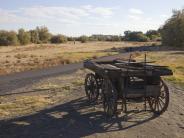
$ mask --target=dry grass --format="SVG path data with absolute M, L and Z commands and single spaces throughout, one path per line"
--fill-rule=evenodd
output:
M 102 56 L 106 56 L 110 55 L 117 54 L 117 52 L 112 52 L 114 48 L 116 51 L 117 49 L 132 46 L 150 45 L 153 43 L 141 43 L 133 42 L 135 43 L 119 42 L 90 42 L 88 43 L 76 43 L 75 45 L 72 43 L 63 44 L 55 45 L 52 44 L 38 45 L 18 46 L 0 47 L 0 65 L 1 63 L 0 75 L 5 74 L 7 74 L 15 72 L 20 72 L 22 71 L 35 69 L 48 67 L 53 66 L 55 66 L 59 64 L 66 64 L 78 62 L 88 58 L 96 58 Z
M 59 76 L 40 81 L 40 82 L 35 84 L 31 87 L 36 91 L 32 93 L 27 93 L 19 95 L 0 96 L 0 120 L 3 119 L 13 118 L 19 116 L 35 113 L 36 112 L 45 109 L 45 108 L 59 104 L 65 100 L 68 95 L 70 97 L 71 92 L 75 89 L 75 90 L 79 88 L 83 87 L 84 80 L 83 79 L 86 71 L 84 70 L 79 70 L 79 71 L 71 75 Z M 21 123 L 23 122 L 19 122 L 17 123 Z
M 171 70 L 172 68 L 173 74 L 174 72 L 173 76 L 164 77 L 164 79 L 165 79 L 173 83 L 182 87 L 184 87 L 184 52 L 178 51 L 169 51 L 167 52 L 149 52 L 147 55 L 148 60 L 155 61 L 156 61 L 156 64 L 168 66 Z M 143 54 L 139 54 L 141 55 L 138 55 L 136 59 L 139 60 L 143 60 L 144 55 Z
M 17 96 L 15 99 L 15 100 L 3 103 L 0 104 L 0 116 L 3 117 L 10 116 L 14 116 L 15 114 L 19 114 L 19 115 L 23 114 L 27 114 L 44 107 L 50 104 L 51 104 L 52 101 L 48 98 L 47 97 L 46 95 L 36 95 L 32 96 Z M 1 99 L 2 101 L 2 98 Z

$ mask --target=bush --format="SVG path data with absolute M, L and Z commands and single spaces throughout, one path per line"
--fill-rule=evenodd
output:
M 39 39 L 40 43 L 48 43 L 51 37 L 51 33 L 50 35 L 48 28 L 47 30 L 47 27 L 37 27 L 36 30 L 37 31 L 39 35 Z
M 97 34 L 95 35 L 93 35 L 89 37 L 89 41 L 121 41 L 122 40 L 122 36 L 114 35 L 106 35 L 98 34 L 100 35 Z
M 145 42 L 149 41 L 149 39 L 146 35 L 141 32 L 134 32 L 136 31 L 133 32 L 129 31 L 125 31 L 124 34 L 125 34 L 124 39 L 126 41 L 132 41 Z
M 70 41 L 75 41 L 75 38 L 73 37 L 67 37 L 67 40 Z
M 21 45 L 25 45 L 30 43 L 31 37 L 29 32 L 27 32 L 23 29 L 19 29 L 18 34 L 18 39 Z
M 172 17 L 168 20 L 167 20 L 165 24 L 161 29 L 162 44 L 167 46 L 171 46 L 182 47 L 184 46 L 184 9 L 182 10 L 173 11 L 173 13 Z
M 66 43 L 67 41 L 67 37 L 66 37 L 63 35 L 55 35 L 51 37 L 51 43 Z
M 18 44 L 18 40 L 16 32 L 10 31 L 11 32 L 5 31 L 0 31 L 0 46 L 16 45 Z
M 159 31 L 155 30 L 150 30 L 146 32 L 146 36 L 150 38 L 149 39 L 153 41 L 157 41 L 161 39 L 161 36 Z
M 113 35 L 115 36 L 111 36 L 111 41 L 121 41 L 122 40 L 121 36 Z
M 85 36 L 81 36 L 79 39 L 80 42 L 81 40 L 81 43 L 85 43 L 89 40 L 87 36 L 83 35 Z

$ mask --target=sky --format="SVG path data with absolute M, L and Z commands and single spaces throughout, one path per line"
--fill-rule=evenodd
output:
M 184 6 L 184 0 L 0 0 L 0 30 L 14 30 L 16 31 L 20 28 L 24 28 L 27 30 L 36 28 L 36 26 L 44 26 L 48 27 L 51 33 L 56 34 L 62 34 L 70 36 L 88 35 L 95 34 L 109 34 L 122 35 L 124 31 L 128 30 L 135 31 L 141 31 L 145 32 L 151 29 L 157 29 L 162 26 L 167 19 L 172 15 L 172 9 L 182 9 Z

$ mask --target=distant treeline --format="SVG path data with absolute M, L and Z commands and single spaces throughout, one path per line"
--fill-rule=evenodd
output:
M 136 32 L 126 31 L 124 32 L 124 36 L 118 35 L 97 35 L 85 36 L 85 35 L 78 37 L 68 37 L 64 35 L 58 34 L 59 35 L 54 35 L 50 33 L 47 27 L 36 27 L 36 29 L 27 31 L 23 29 L 19 29 L 18 32 L 12 31 L 10 31 L 0 30 L 0 46 L 17 45 L 24 45 L 32 43 L 38 44 L 45 43 L 56 43 L 54 44 L 60 43 L 64 43 L 68 41 L 79 41 L 83 43 L 87 42 L 88 41 L 135 41 L 146 42 L 151 40 L 152 41 L 156 41 L 160 40 L 160 34 L 159 32 L 155 30 L 151 30 L 144 34 L 143 32 Z

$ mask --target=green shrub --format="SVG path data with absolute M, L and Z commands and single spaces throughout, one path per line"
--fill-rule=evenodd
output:
M 50 43 L 66 43 L 67 41 L 67 37 L 66 37 L 63 35 L 55 35 L 53 36 L 52 36 L 50 41 L 52 42 Z
M 73 37 L 67 37 L 67 40 L 70 41 L 75 41 L 75 38 Z
M 16 32 L 10 31 L 11 32 L 5 31 L 0 31 L 0 46 L 16 45 L 18 44 L 18 40 Z
M 155 41 L 159 41 L 161 38 L 160 32 L 156 30 L 150 30 L 146 32 L 146 36 L 149 37 L 150 40 Z
M 134 32 L 129 31 L 125 31 L 124 34 L 125 34 L 124 39 L 126 41 L 132 41 L 145 42 L 149 41 L 149 39 L 146 35 L 141 32 L 132 31 Z
M 100 35 L 97 34 L 95 35 L 93 35 L 89 37 L 89 41 L 121 41 L 122 40 L 122 36 L 114 35 L 106 35 L 98 34 Z
M 90 39 L 86 36 L 84 35 L 80 37 L 79 40 L 81 43 L 85 43 Z

